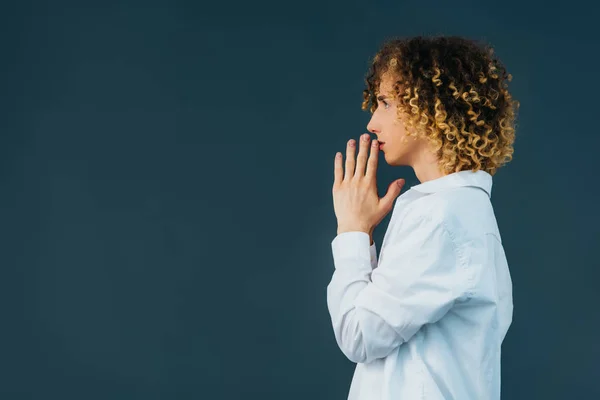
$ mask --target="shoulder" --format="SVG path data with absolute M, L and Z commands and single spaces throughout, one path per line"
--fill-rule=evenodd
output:
M 429 230 L 444 229 L 457 243 L 468 241 L 485 233 L 497 233 L 497 227 L 493 209 L 490 199 L 486 192 L 476 187 L 460 187 L 442 191 L 424 196 L 414 201 L 409 211 L 410 216 L 406 219 Z

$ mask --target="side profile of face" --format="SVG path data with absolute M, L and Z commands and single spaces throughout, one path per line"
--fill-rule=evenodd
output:
M 392 166 L 413 166 L 422 155 L 427 146 L 423 138 L 416 139 L 412 136 L 407 136 L 405 124 L 398 117 L 397 106 L 398 102 L 396 98 L 393 89 L 394 80 L 388 75 L 384 74 L 381 80 L 378 96 L 378 106 L 371 118 L 367 126 L 367 130 L 377 136 L 377 140 L 383 143 L 382 151 L 387 163 Z

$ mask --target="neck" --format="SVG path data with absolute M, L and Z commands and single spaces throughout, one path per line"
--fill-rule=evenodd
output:
M 424 150 L 417 153 L 417 156 L 411 164 L 417 178 L 421 183 L 431 180 L 439 178 L 448 174 L 442 172 L 438 164 L 437 158 L 433 152 L 424 149 Z

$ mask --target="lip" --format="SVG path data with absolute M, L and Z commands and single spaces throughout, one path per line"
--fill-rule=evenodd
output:
M 381 150 L 383 147 L 385 143 L 386 142 L 379 142 L 379 149 Z

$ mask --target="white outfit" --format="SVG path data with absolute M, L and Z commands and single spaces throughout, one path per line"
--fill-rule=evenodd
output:
M 457 172 L 414 186 L 397 198 L 378 260 L 375 245 L 370 246 L 369 234 L 362 232 L 344 232 L 331 241 L 335 269 L 327 290 L 327 302 L 337 343 L 346 357 L 357 364 L 348 396 L 348 400 L 500 400 L 501 358 L 501 344 L 512 321 L 512 283 L 491 201 L 492 176 L 482 170 Z

